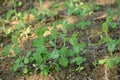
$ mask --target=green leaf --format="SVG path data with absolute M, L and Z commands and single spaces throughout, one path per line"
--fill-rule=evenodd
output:
M 120 44 L 120 38 L 119 38 L 116 43 L 119 44 Z
M 117 3 L 120 4 L 120 0 L 117 0 Z
M 45 12 L 48 17 L 51 17 L 53 13 L 48 9 L 46 9 Z
M 55 69 L 57 72 L 60 71 L 60 66 L 58 65 L 53 66 L 55 67 Z
M 5 50 L 6 51 L 2 52 L 2 56 L 5 56 L 9 54 L 10 53 L 11 45 L 7 45 L 6 47 L 5 45 Z
M 103 64 L 106 63 L 107 59 L 103 59 L 98 61 L 99 64 Z
M 25 28 L 26 27 L 25 23 L 19 22 L 21 23 L 16 24 L 17 29 L 20 30 L 21 28 Z
M 20 55 L 20 49 L 18 45 L 15 45 L 13 49 L 14 53 L 18 55 L 19 53 Z
M 28 64 L 29 63 L 29 59 L 30 58 L 26 57 L 24 59 L 24 64 Z
M 112 68 L 113 66 L 117 65 L 117 61 L 113 59 L 109 59 L 108 61 L 107 59 L 106 65 L 108 68 Z
M 81 67 L 76 68 L 76 71 L 80 71 L 79 72 L 85 68 L 83 67 L 79 66 Z
M 26 57 L 28 57 L 32 54 L 31 53 L 29 50 L 26 55 Z
M 52 41 L 50 39 L 50 42 L 51 46 L 57 47 L 56 46 L 56 44 Z
M 44 44 L 44 38 L 39 37 L 33 41 L 32 44 L 34 46 L 38 47 L 42 47 Z
M 60 5 L 56 4 L 58 2 L 54 3 L 52 4 L 52 8 L 56 8 L 55 9 L 59 8 L 59 6 Z
M 68 50 L 66 47 L 62 47 L 59 51 L 60 56 L 63 57 L 67 55 L 69 51 Z
M 104 37 L 102 38 L 101 38 L 99 42 L 98 43 L 98 44 L 102 44 L 108 41 L 109 40 L 105 37 Z
M 7 29 L 7 31 L 5 31 L 6 36 L 7 35 L 13 32 L 14 31 L 10 28 L 11 29 Z
M 43 2 L 43 0 L 39 0 L 39 3 L 42 4 Z
M 38 11 L 36 9 L 32 9 L 31 12 L 35 17 L 36 20 L 39 20 Z
M 77 46 L 73 46 L 73 50 L 76 54 L 80 52 L 80 50 L 79 45 L 75 45 Z
M 110 24 L 112 28 L 116 28 L 118 24 L 115 22 L 111 22 Z
M 76 55 L 74 54 L 76 53 L 72 50 L 69 50 L 69 54 L 67 55 L 72 56 Z
M 118 56 L 114 56 L 116 57 L 110 57 L 106 59 L 99 60 L 98 64 L 99 63 L 100 64 L 104 64 L 109 68 L 111 68 L 115 66 L 119 63 L 120 63 L 120 57 Z
M 25 66 L 25 68 L 23 68 L 23 72 L 25 75 L 28 71 L 28 70 Z
M 54 29 L 51 31 L 51 35 L 49 37 L 50 40 L 52 40 L 56 38 L 58 33 L 56 29 Z
M 43 59 L 40 55 L 40 53 L 35 53 L 33 56 L 33 58 L 36 62 L 38 65 L 42 63 L 43 61 Z
M 13 11 L 11 10 L 9 11 L 8 11 L 6 15 L 6 18 L 8 21 L 13 13 Z
M 38 37 L 42 37 L 46 29 L 47 28 L 40 28 L 36 30 L 35 33 Z
M 98 5 L 94 4 L 92 6 L 93 10 L 99 10 L 100 8 Z
M 46 53 L 47 52 L 45 46 L 41 46 L 37 48 L 36 52 L 40 54 L 42 53 Z
M 28 64 L 30 59 L 29 56 L 30 58 L 31 53 L 32 52 L 28 51 L 24 59 L 24 64 Z
M 52 51 L 49 56 L 50 58 L 55 59 L 59 58 L 58 49 L 57 51 L 56 49 Z
M 12 39 L 11 39 L 14 44 L 17 44 L 18 40 L 17 35 L 12 35 Z
M 109 52 L 113 52 L 115 50 L 117 41 L 115 40 L 111 40 L 107 43 Z
M 86 62 L 86 59 L 82 57 L 75 57 L 77 58 L 73 58 L 70 62 L 72 63 L 70 64 L 75 63 L 78 65 L 82 64 L 85 60 Z
M 83 43 L 75 45 L 74 47 L 73 45 L 73 51 L 76 53 L 78 53 L 83 50 L 83 49 L 86 45 L 84 42 Z
M 66 57 L 62 57 L 60 58 L 59 59 L 59 64 L 65 67 L 68 65 L 68 59 Z
M 65 2 L 65 6 L 67 6 L 69 8 L 73 7 L 73 3 L 72 0 L 67 1 Z
M 41 74 L 45 76 L 48 75 L 49 71 L 49 68 L 44 68 L 46 69 L 41 70 Z
M 115 15 L 115 11 L 114 11 L 109 8 L 108 7 L 107 12 L 109 16 L 107 17 L 107 21 L 110 22 L 112 21 L 112 17 Z
M 22 1 L 19 1 L 18 4 L 18 6 L 21 6 L 23 4 Z
M 29 34 L 31 29 L 29 25 L 28 29 L 27 27 L 26 30 L 24 30 L 23 34 L 22 32 L 20 36 L 24 36 L 22 35 L 28 36 L 28 34 Z
M 78 44 L 77 35 L 79 33 L 73 33 L 71 39 L 68 41 L 74 46 Z
M 102 25 L 102 29 L 105 33 L 108 32 L 108 23 L 106 22 L 105 21 Z
M 73 0 L 73 2 L 80 2 L 80 0 Z
M 76 26 L 81 28 L 83 30 L 87 28 L 87 26 L 91 24 L 90 21 L 80 21 L 80 22 L 76 24 Z
M 43 64 L 40 65 L 41 74 L 45 76 L 48 75 L 49 71 L 49 67 L 47 65 Z
M 110 25 L 110 23 L 112 22 L 112 19 L 113 19 L 113 14 L 112 13 L 110 13 L 110 16 L 108 16 L 106 21 L 108 23 L 108 25 Z M 112 11 L 111 11 L 112 12 Z
M 74 11 L 73 12 L 74 8 L 75 7 L 70 7 L 72 8 L 69 8 L 67 12 L 68 16 L 72 15 Z
M 20 66 L 20 59 L 18 58 L 15 62 L 12 68 L 13 71 L 16 71 Z
M 81 51 L 85 48 L 86 44 L 87 43 L 83 42 L 79 44 L 80 51 Z

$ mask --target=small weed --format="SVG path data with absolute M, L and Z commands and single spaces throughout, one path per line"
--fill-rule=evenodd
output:
M 107 48 L 110 53 L 111 53 L 111 57 L 103 59 L 104 60 L 99 60 L 99 64 L 104 64 L 108 67 L 110 68 L 118 64 L 119 62 L 120 64 L 119 57 L 118 56 L 114 57 L 113 56 L 113 52 L 114 52 L 116 48 L 119 43 L 119 38 L 118 40 L 114 40 L 111 38 L 110 37 L 108 33 L 110 26 L 113 28 L 116 28 L 117 26 L 117 25 L 112 23 L 112 21 L 113 17 L 111 17 L 113 14 L 113 12 L 109 10 L 108 10 L 110 17 L 109 15 L 104 23 L 103 22 L 102 29 L 105 34 L 105 37 L 101 38 L 102 39 L 98 42 L 101 43 L 106 43 L 107 44 Z
M 115 66 L 119 63 L 120 63 L 120 57 L 116 56 L 114 57 L 109 57 L 105 59 L 99 60 L 99 64 L 104 64 L 109 68 L 111 68 Z

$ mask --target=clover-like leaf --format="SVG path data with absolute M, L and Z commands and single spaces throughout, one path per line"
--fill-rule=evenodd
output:
M 86 62 L 86 59 L 82 57 L 75 57 L 77 58 L 73 58 L 71 61 L 71 63 L 76 63 L 78 65 L 82 64 L 85 60 Z
M 5 45 L 5 50 L 6 51 L 2 52 L 2 56 L 5 56 L 9 54 L 10 53 L 11 45 L 7 45 L 6 47 Z
M 115 50 L 117 41 L 115 40 L 111 40 L 107 43 L 108 47 L 108 49 L 111 53 L 112 52 Z
M 105 22 L 102 24 L 102 30 L 106 33 L 108 30 L 108 24 L 109 23 Z
M 65 67 L 68 65 L 68 59 L 66 57 L 62 57 L 60 58 L 59 59 L 59 64 Z
M 49 57 L 53 59 L 57 59 L 59 57 L 58 50 L 54 49 L 56 50 L 53 50 L 50 54 L 49 52 Z

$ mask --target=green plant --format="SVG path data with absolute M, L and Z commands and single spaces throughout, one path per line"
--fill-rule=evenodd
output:
M 76 71 L 80 71 L 79 72 L 85 68 L 81 66 L 82 63 L 86 61 L 86 59 L 80 56 L 77 57 L 76 57 L 72 59 L 71 59 L 70 63 L 72 64 L 75 63 L 77 65 L 79 66 L 76 68 Z
M 43 9 L 39 10 L 42 12 L 39 14 L 38 15 L 38 10 L 33 8 L 33 9 L 30 10 L 30 11 L 33 15 L 34 16 L 36 21 L 40 20 L 43 21 L 51 17 L 53 14 L 49 9 L 41 10 Z
M 117 40 L 113 40 L 113 39 L 109 37 L 108 32 L 110 25 L 110 24 L 112 21 L 112 17 L 109 16 L 109 18 L 108 16 L 106 22 L 103 23 L 102 28 L 103 32 L 105 33 L 105 37 L 102 37 L 100 41 L 98 42 L 101 43 L 107 43 L 108 49 L 108 51 L 112 53 L 114 51 L 117 44 Z
M 100 41 L 99 40 L 100 45 L 102 43 L 106 43 L 107 44 L 107 48 L 110 53 L 111 53 L 111 57 L 106 58 L 98 61 L 100 65 L 101 64 L 104 64 L 108 67 L 110 68 L 118 64 L 119 62 L 120 64 L 119 57 L 120 56 L 116 56 L 114 58 L 112 53 L 115 51 L 115 50 L 117 46 L 119 43 L 119 39 L 115 40 L 111 38 L 110 37 L 108 33 L 110 27 L 115 28 L 117 27 L 117 24 L 112 22 L 113 17 L 112 17 L 114 13 L 112 12 L 114 11 L 108 10 L 109 15 L 104 23 L 103 22 L 102 29 L 105 34 L 105 37 L 102 37 Z
M 71 1 L 73 0 L 69 0 L 68 2 L 67 0 L 65 6 L 68 6 L 68 15 L 77 15 L 81 18 L 82 18 L 87 15 L 90 15 L 92 13 L 92 9 L 87 5 L 82 2 L 77 2 L 79 3 L 73 4 L 75 3 Z
M 13 10 L 11 10 L 7 12 L 6 17 L 7 20 L 11 20 L 10 19 L 13 13 Z
M 111 68 L 115 66 L 120 63 L 120 57 L 118 56 L 112 56 L 114 57 L 109 57 L 105 59 L 99 60 L 99 62 L 98 63 L 103 65 L 104 64 L 109 68 Z
M 40 8 L 42 8 L 42 6 L 43 0 L 39 0 Z
M 9 54 L 10 53 L 11 45 L 7 45 L 6 47 L 5 45 L 5 50 L 2 52 L 2 56 L 5 56 Z
M 82 42 L 83 43 L 78 43 L 77 36 L 77 35 L 78 34 L 74 33 L 71 38 L 70 41 L 71 45 L 73 46 L 72 51 L 72 55 L 70 56 L 73 56 L 71 60 L 70 61 L 71 65 L 72 63 L 76 63 L 77 66 L 78 64 L 78 68 L 75 70 L 80 71 L 85 68 L 80 66 L 82 65 L 81 64 L 86 61 L 86 59 L 80 56 L 80 51 L 81 53 L 86 45 L 86 43 Z
M 55 1 L 52 5 L 52 8 L 57 9 L 59 8 L 59 6 Z
M 19 69 L 20 68 L 22 68 L 22 70 L 25 74 L 25 71 L 24 71 L 26 67 L 24 66 L 26 66 L 24 62 L 23 64 L 24 56 L 21 56 L 21 51 L 18 44 L 18 38 L 20 35 L 20 31 L 18 29 L 16 32 L 15 31 L 13 35 L 12 33 L 12 38 L 11 39 L 12 43 L 11 47 L 12 46 L 11 48 L 9 47 L 8 46 L 6 51 L 8 52 L 9 50 L 7 49 L 9 48 L 14 52 L 13 59 L 15 62 L 13 64 L 12 70 L 15 71 Z M 14 57 L 17 57 L 17 59 L 14 59 Z M 11 52 L 7 53 L 9 54 Z M 27 55 L 28 55 L 28 54 L 27 53 Z
M 15 58 L 17 55 L 17 58 L 14 63 L 12 67 L 12 70 L 15 71 L 17 71 L 20 67 L 22 70 L 23 74 L 29 73 L 28 72 L 28 64 L 31 63 L 32 59 L 31 61 L 31 52 L 29 50 L 25 55 L 21 55 L 21 51 L 18 45 L 14 45 L 14 46 L 13 50 L 15 54 Z
M 8 14 L 7 19 L 9 19 L 12 14 L 16 15 L 12 17 L 13 21 L 15 18 L 17 20 L 20 15 L 20 12 L 17 13 L 16 9 L 17 10 L 16 8 L 22 5 L 22 2 L 21 1 L 15 2 L 15 0 L 10 0 L 10 2 L 13 6 L 14 9 L 9 11 Z
M 76 25 L 77 28 L 81 28 L 83 30 L 87 28 L 87 26 L 88 26 L 92 23 L 89 21 L 79 21 Z
M 31 9 L 30 11 L 33 15 L 35 18 L 35 20 L 39 20 L 39 18 L 38 11 L 35 9 Z
M 27 27 L 29 28 L 24 29 L 24 33 L 23 31 L 20 35 L 21 36 L 26 35 L 24 36 L 28 37 L 28 33 L 29 34 L 31 30 L 31 26 Z
M 52 36 L 51 35 L 54 37 L 55 38 L 50 39 L 49 37 L 43 37 L 44 32 L 48 29 L 44 28 L 40 29 L 42 28 L 36 30 L 36 35 L 39 37 L 37 38 L 33 41 L 33 46 L 37 47 L 36 48 L 36 52 L 32 55 L 31 54 L 32 62 L 36 61 L 35 62 L 35 68 L 36 66 L 37 70 L 41 70 L 40 71 L 43 75 L 47 75 L 50 71 L 51 68 L 53 68 L 58 71 L 59 71 L 61 67 L 59 66 L 67 67 L 69 63 L 70 64 L 76 63 L 79 67 L 78 66 L 79 71 L 83 69 L 84 68 L 80 66 L 86 59 L 81 57 L 79 54 L 84 48 L 85 47 L 85 43 L 81 43 L 79 44 L 77 39 L 76 36 L 78 35 L 74 34 L 73 33 L 72 38 L 70 38 L 70 43 L 71 43 L 73 47 L 72 50 L 69 50 L 65 45 L 66 44 L 64 41 L 64 44 L 60 49 L 57 49 L 56 44 L 56 40 L 57 36 L 59 36 L 64 40 L 66 39 L 65 36 L 61 36 L 61 34 L 63 35 L 67 33 L 63 31 L 63 33 L 55 35 L 52 35 L 52 34 L 48 36 Z M 48 52 L 45 46 L 46 41 L 47 42 L 50 42 L 50 45 L 54 47 L 52 51 Z M 68 59 L 71 55 L 72 58 L 70 60 Z M 53 30 L 54 32 L 54 29 Z

